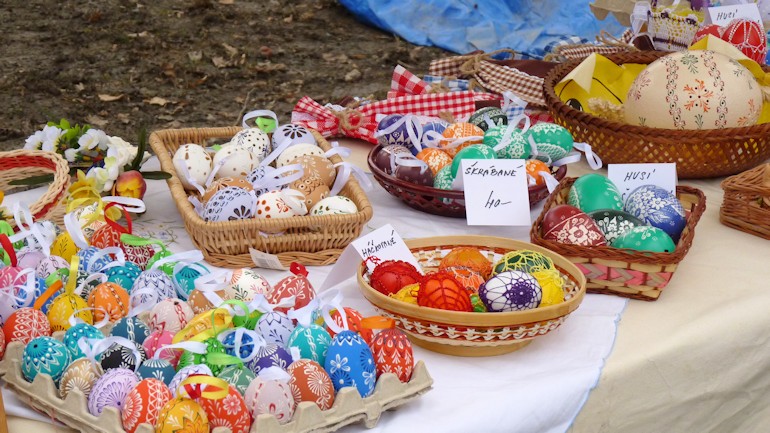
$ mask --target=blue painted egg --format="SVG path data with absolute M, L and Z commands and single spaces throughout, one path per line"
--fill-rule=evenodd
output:
M 107 281 L 117 284 L 128 291 L 129 294 L 136 280 L 142 272 L 141 268 L 133 262 L 128 261 L 123 265 L 115 266 L 107 269 L 103 272 L 107 277 Z
M 32 306 L 34 301 L 47 289 L 47 286 L 42 278 L 35 277 L 34 291 L 31 293 L 27 293 L 26 278 L 24 282 L 18 282 L 14 289 L 14 295 L 20 299 L 15 301 L 15 308 L 22 308 L 28 306 Z M 53 295 L 43 304 L 45 308 L 41 308 L 42 312 L 47 314 L 48 307 L 53 300 Z M 25 301 L 20 301 L 22 297 Z
M 151 358 L 144 361 L 137 370 L 136 372 L 142 380 L 152 378 L 157 379 L 168 385 L 176 374 L 175 370 L 171 363 L 168 360 L 160 358 L 156 359 Z
M 154 305 L 161 300 L 168 298 L 176 298 L 176 289 L 172 280 L 166 273 L 158 269 L 151 269 L 143 272 L 137 277 L 130 291 L 135 296 L 132 296 L 132 306 L 144 305 L 148 303 Z M 142 290 L 142 292 L 137 291 Z
M 653 185 L 646 185 L 638 188 L 631 192 L 625 203 L 625 211 L 640 219 L 651 226 L 659 228 L 668 234 L 675 243 L 677 243 L 686 225 L 685 211 L 677 197 L 666 190 L 660 187 Z
M 278 367 L 285 370 L 293 361 L 291 356 L 287 350 L 282 347 L 275 344 L 267 344 L 259 349 L 255 358 L 246 364 L 246 367 L 256 374 L 258 374 L 262 369 L 270 367 Z
M 66 331 L 62 341 L 69 351 L 71 361 L 74 361 L 85 356 L 79 347 L 78 342 L 81 338 L 98 339 L 105 339 L 104 334 L 99 329 L 92 325 L 85 323 L 80 323 L 70 328 Z
M 115 323 L 111 331 L 111 336 L 118 336 L 123 337 L 135 342 L 140 345 L 143 344 L 144 340 L 149 336 L 151 332 L 148 326 L 134 315 L 133 317 L 126 317 L 122 318 Z
M 97 416 L 101 414 L 106 407 L 115 407 L 120 412 L 126 400 L 128 394 L 140 381 L 135 372 L 129 369 L 123 368 L 115 368 L 104 373 L 95 383 L 88 398 L 88 409 L 91 414 Z
M 481 300 L 490 312 L 501 312 L 518 311 L 536 308 L 540 304 L 542 297 L 542 290 L 536 279 L 530 274 L 520 271 L 504 271 L 497 274 L 479 287 L 478 294 Z
M 328 349 L 332 339 L 328 331 L 323 327 L 312 322 L 309 327 L 297 326 L 288 339 L 287 346 L 298 348 L 302 358 L 314 360 L 321 365 L 324 365 Z
M 93 257 L 100 249 L 94 246 L 90 246 L 77 252 L 77 255 L 79 259 L 79 271 L 87 272 L 97 272 L 103 268 L 106 265 L 113 261 L 112 257 L 108 254 L 97 259 Z
M 422 140 L 424 145 L 429 138 L 437 137 L 441 137 L 443 133 L 447 126 L 447 123 L 439 122 L 429 122 L 423 125 L 423 133 Z M 410 149 L 416 157 L 416 149 L 412 147 Z M 428 134 L 428 132 L 432 132 L 436 134 Z
M 195 287 L 194 283 L 196 278 L 209 273 L 208 269 L 201 265 L 196 265 L 194 266 L 185 266 L 173 275 L 172 280 L 176 287 L 176 292 L 178 295 L 179 299 L 186 300 L 188 299 L 190 293 Z
M 169 384 L 169 388 L 171 391 L 173 396 L 177 397 L 177 392 L 180 384 L 189 377 L 193 375 L 202 375 L 213 376 L 212 372 L 208 366 L 201 364 L 187 366 L 180 369 L 176 373 Z
M 268 343 L 274 343 L 284 347 L 288 345 L 288 340 L 295 328 L 294 322 L 285 314 L 277 311 L 262 314 L 257 322 L 255 330 L 261 334 Z
M 336 392 L 345 387 L 354 386 L 362 397 L 368 397 L 374 390 L 376 379 L 376 367 L 371 350 L 361 336 L 349 330 L 345 330 L 335 335 L 329 347 L 324 366 L 332 381 L 334 388 Z
M 38 374 L 48 374 L 57 384 L 70 361 L 69 352 L 63 343 L 51 337 L 44 336 L 33 339 L 25 346 L 22 358 L 22 363 L 21 367 L 23 376 L 27 381 L 32 382 Z
M 405 122 L 400 124 L 394 131 L 387 133 L 378 136 L 378 142 L 382 144 L 383 147 L 389 145 L 401 145 L 407 147 L 412 153 L 414 152 L 410 149 L 414 147 L 406 128 L 411 128 L 415 130 L 414 122 L 408 120 Z M 383 131 L 402 120 L 403 116 L 398 114 L 392 114 L 384 117 L 378 124 L 376 134 L 380 134 Z
M 223 332 L 219 337 L 228 355 L 234 356 L 242 360 L 251 360 L 252 355 L 256 355 L 255 341 L 258 337 L 254 331 L 243 329 L 241 328 L 240 330 L 236 329 Z

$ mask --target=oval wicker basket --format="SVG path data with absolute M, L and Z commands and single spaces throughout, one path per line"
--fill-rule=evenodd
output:
M 565 279 L 568 299 L 563 303 L 551 306 L 515 312 L 486 313 L 449 311 L 418 306 L 394 299 L 377 291 L 369 283 L 363 262 L 359 267 L 357 277 L 363 295 L 386 316 L 394 319 L 399 329 L 403 330 L 414 344 L 439 353 L 462 356 L 492 356 L 511 352 L 526 346 L 537 336 L 546 334 L 560 326 L 569 314 L 577 308 L 584 298 L 587 282 L 579 269 L 565 258 L 547 249 L 528 243 L 504 238 L 488 236 L 444 236 L 407 240 L 406 243 L 417 258 L 424 271 L 435 270 L 443 256 L 456 246 L 474 246 L 494 262 L 507 252 L 520 249 L 527 249 L 539 252 L 551 258 Z
M 0 152 L 0 190 L 7 191 L 17 186 L 9 185 L 11 181 L 37 176 L 53 174 L 54 178 L 47 190 L 37 201 L 29 205 L 30 210 L 35 220 L 50 220 L 62 225 L 65 208 L 62 202 L 66 196 L 70 183 L 69 165 L 66 160 L 56 153 L 37 150 L 28 150 L 20 149 L 6 152 Z M 8 220 L 12 227 L 16 228 L 15 222 L 12 218 Z
M 463 191 L 445 190 L 419 185 L 401 180 L 392 175 L 388 174 L 375 164 L 377 154 L 382 150 L 382 145 L 377 145 L 370 152 L 368 156 L 368 165 L 375 179 L 386 191 L 395 197 L 399 198 L 412 208 L 429 213 L 444 216 L 462 218 L 466 216 Z M 546 185 L 529 186 L 529 201 L 531 207 L 543 200 L 549 195 Z M 560 180 L 566 176 L 567 168 L 565 164 L 552 173 L 556 179 Z
M 582 61 L 574 60 L 560 65 L 551 70 L 544 80 L 545 101 L 555 122 L 568 128 L 576 141 L 589 143 L 605 164 L 618 163 L 676 163 L 679 178 L 708 178 L 734 174 L 756 166 L 770 157 L 770 123 L 745 127 L 705 130 L 683 130 L 654 128 L 632 125 L 604 119 L 575 109 L 561 101 L 555 92 L 555 85 Z M 654 51 L 626 52 L 605 56 L 616 64 L 635 63 L 648 64 L 669 53 Z

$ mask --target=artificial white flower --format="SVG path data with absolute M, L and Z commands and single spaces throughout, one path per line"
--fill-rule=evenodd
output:
M 119 167 L 122 167 L 132 162 L 136 155 L 137 148 L 118 137 L 110 137 L 110 144 L 107 153 L 107 157 L 114 157 Z
M 25 150 L 39 150 L 43 142 L 44 136 L 43 131 L 39 130 L 32 135 L 26 139 L 24 147 Z
M 79 150 L 77 149 L 71 148 L 65 150 L 64 155 L 67 161 L 70 162 L 75 162 L 75 160 L 79 152 Z
M 94 148 L 99 147 L 101 143 L 106 147 L 109 142 L 109 137 L 102 130 L 96 129 L 90 129 L 78 139 L 78 144 L 81 149 L 93 150 Z
M 43 135 L 43 142 L 41 148 L 44 151 L 48 151 L 52 152 L 56 151 L 56 147 L 59 142 L 60 137 L 65 133 L 65 131 L 55 126 L 45 126 L 42 131 Z
M 120 173 L 120 169 L 123 165 L 119 165 L 117 159 L 114 157 L 107 157 L 104 161 L 104 167 L 94 167 L 89 170 L 86 176 L 88 178 L 94 178 L 96 182 L 96 188 L 104 192 L 107 192 L 111 190 L 113 185 Z

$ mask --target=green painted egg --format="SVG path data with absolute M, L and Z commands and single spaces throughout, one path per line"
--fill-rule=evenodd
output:
M 621 195 L 614 183 L 606 177 L 595 173 L 591 173 L 582 176 L 577 179 L 570 190 L 568 197 L 568 204 L 577 208 L 586 213 L 592 212 L 596 210 L 623 210 L 623 203 Z
M 670 236 L 662 230 L 651 226 L 639 226 L 631 229 L 616 239 L 610 246 L 617 248 L 626 248 L 640 251 L 661 252 L 673 252 L 676 247 Z
M 552 259 L 538 252 L 530 250 L 515 250 L 507 253 L 499 260 L 495 263 L 492 274 L 495 275 L 502 272 L 509 271 L 519 271 L 529 273 L 536 271 L 553 269 L 555 268 Z
M 507 144 L 501 149 L 496 151 L 496 157 L 503 159 L 527 159 L 531 152 L 531 147 L 525 135 L 518 129 L 512 129 L 508 135 Z M 483 144 L 494 148 L 502 142 L 507 129 L 507 125 L 495 126 L 487 130 L 483 139 Z
M 439 170 L 434 179 L 434 187 L 438 189 L 447 190 L 452 190 L 452 184 L 454 177 L 452 174 L 451 167 L 452 166 L 448 165 Z
M 159 260 L 167 257 L 173 254 L 172 252 L 164 248 L 155 253 L 149 260 L 146 265 L 146 269 L 152 269 L 154 264 Z M 177 262 L 168 262 L 158 267 L 170 277 L 172 276 L 174 267 Z
M 177 365 L 177 371 L 190 365 L 195 365 L 202 364 L 207 366 L 211 370 L 214 375 L 218 374 L 223 369 L 223 365 L 211 363 L 208 359 L 208 356 L 216 353 L 226 354 L 226 350 L 222 343 L 214 337 L 205 340 L 206 348 L 206 353 L 202 354 L 195 353 L 185 350 L 182 354 Z
M 566 156 L 572 150 L 574 142 L 571 133 L 565 128 L 556 124 L 544 122 L 540 122 L 529 128 L 525 135 L 532 138 L 537 146 L 537 158 L 547 162 L 548 156 L 552 161 L 556 161 Z
M 250 369 L 235 365 L 231 365 L 222 370 L 217 377 L 225 381 L 236 389 L 242 396 L 245 395 L 246 390 L 252 381 L 256 379 L 256 376 Z
M 295 347 L 299 349 L 302 358 L 310 359 L 324 365 L 328 348 L 331 343 L 332 339 L 328 331 L 324 328 L 312 322 L 309 327 L 298 325 L 289 337 L 287 344 L 288 347 Z
M 598 210 L 588 213 L 588 216 L 594 220 L 604 235 L 608 244 L 611 244 L 616 239 L 634 227 L 647 225 L 638 218 L 624 211 L 612 210 Z
M 493 148 L 483 144 L 476 144 L 478 145 L 473 145 L 462 148 L 454 157 L 451 166 L 451 173 L 453 177 L 456 177 L 461 165 L 461 161 L 464 159 L 495 159 L 496 156 Z
M 468 123 L 470 123 L 477 126 L 484 131 L 486 131 L 493 126 L 507 125 L 508 121 L 507 117 L 501 109 L 497 107 L 484 107 L 479 109 L 470 116 Z

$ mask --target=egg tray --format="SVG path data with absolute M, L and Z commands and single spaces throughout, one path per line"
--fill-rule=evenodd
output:
M 587 279 L 587 289 L 589 293 L 611 294 L 640 300 L 653 301 L 658 299 L 663 289 L 667 286 L 679 264 L 691 248 L 695 233 L 695 228 L 706 207 L 706 196 L 700 189 L 681 185 L 676 187 L 676 195 L 685 210 L 687 223 L 673 253 L 655 253 L 601 246 L 592 247 L 567 244 L 545 239 L 541 235 L 544 216 L 554 206 L 567 203 L 569 190 L 577 178 L 565 178 L 546 202 L 542 211 L 532 226 L 530 234 L 533 243 L 542 246 L 562 255 L 575 264 L 583 273 Z
M 261 415 L 251 424 L 250 433 L 316 433 L 335 431 L 344 426 L 363 421 L 368 428 L 374 428 L 383 412 L 395 408 L 416 398 L 430 390 L 433 382 L 423 361 L 417 361 L 410 382 L 402 384 L 394 374 L 387 373 L 378 378 L 373 394 L 363 399 L 354 387 L 343 388 L 336 396 L 332 408 L 322 412 L 315 403 L 305 402 L 299 404 L 291 421 L 282 426 L 273 415 Z M 84 433 L 124 433 L 120 414 L 117 409 L 108 406 L 99 417 L 91 415 L 87 408 L 87 399 L 77 388 L 69 393 L 66 399 L 61 399 L 54 383 L 48 374 L 37 375 L 32 383 L 25 381 L 21 371 L 21 363 L 24 345 L 18 342 L 12 342 L 8 346 L 0 368 L 8 388 L 14 391 L 20 399 L 36 410 Z M 154 428 L 148 424 L 142 424 L 137 428 L 136 433 L 154 433 Z M 230 428 L 213 428 L 212 433 L 231 433 Z
M 173 175 L 167 181 L 170 191 L 194 245 L 202 251 L 207 262 L 215 266 L 230 268 L 252 267 L 254 263 L 250 253 L 251 248 L 267 253 L 276 255 L 285 267 L 292 262 L 318 266 L 333 264 L 348 244 L 359 237 L 363 227 L 373 214 L 373 209 L 366 195 L 355 178 L 351 177 L 339 194 L 352 200 L 359 211 L 353 214 L 302 216 L 276 219 L 254 218 L 222 222 L 207 222 L 200 217 L 188 200 L 188 194 L 178 177 L 172 161 L 173 154 L 182 144 L 193 143 L 208 145 L 213 140 L 223 142 L 232 138 L 242 128 L 238 127 L 220 127 L 159 130 L 152 133 L 149 142 L 161 165 L 161 169 Z M 312 131 L 320 147 L 326 152 L 332 147 L 319 133 Z M 329 158 L 334 164 L 344 162 L 337 154 Z
M 564 103 L 556 94 L 555 87 L 567 74 L 580 64 L 582 60 L 573 60 L 559 65 L 551 70 L 545 78 L 544 89 L 546 104 L 555 122 L 567 128 L 572 134 L 575 141 L 588 143 L 605 164 L 626 163 L 676 163 L 679 179 L 717 177 L 735 174 L 751 168 L 770 158 L 770 123 L 743 127 L 705 130 L 681 130 L 644 127 L 604 119 L 576 109 Z M 639 51 L 613 54 L 605 56 L 618 65 L 627 63 L 648 64 L 669 53 L 657 51 Z M 770 71 L 767 66 L 762 66 L 766 72 Z
M 424 212 L 444 216 L 460 218 L 465 218 L 464 191 L 444 190 L 428 186 L 419 185 L 399 179 L 381 169 L 375 162 L 378 154 L 384 147 L 380 144 L 371 150 L 368 156 L 368 165 L 375 179 L 391 195 L 398 198 L 411 207 Z M 528 191 L 530 207 L 534 206 L 549 195 L 548 188 L 544 185 L 529 186 Z M 558 180 L 565 178 L 568 168 L 564 165 L 558 168 L 552 168 L 552 174 Z

